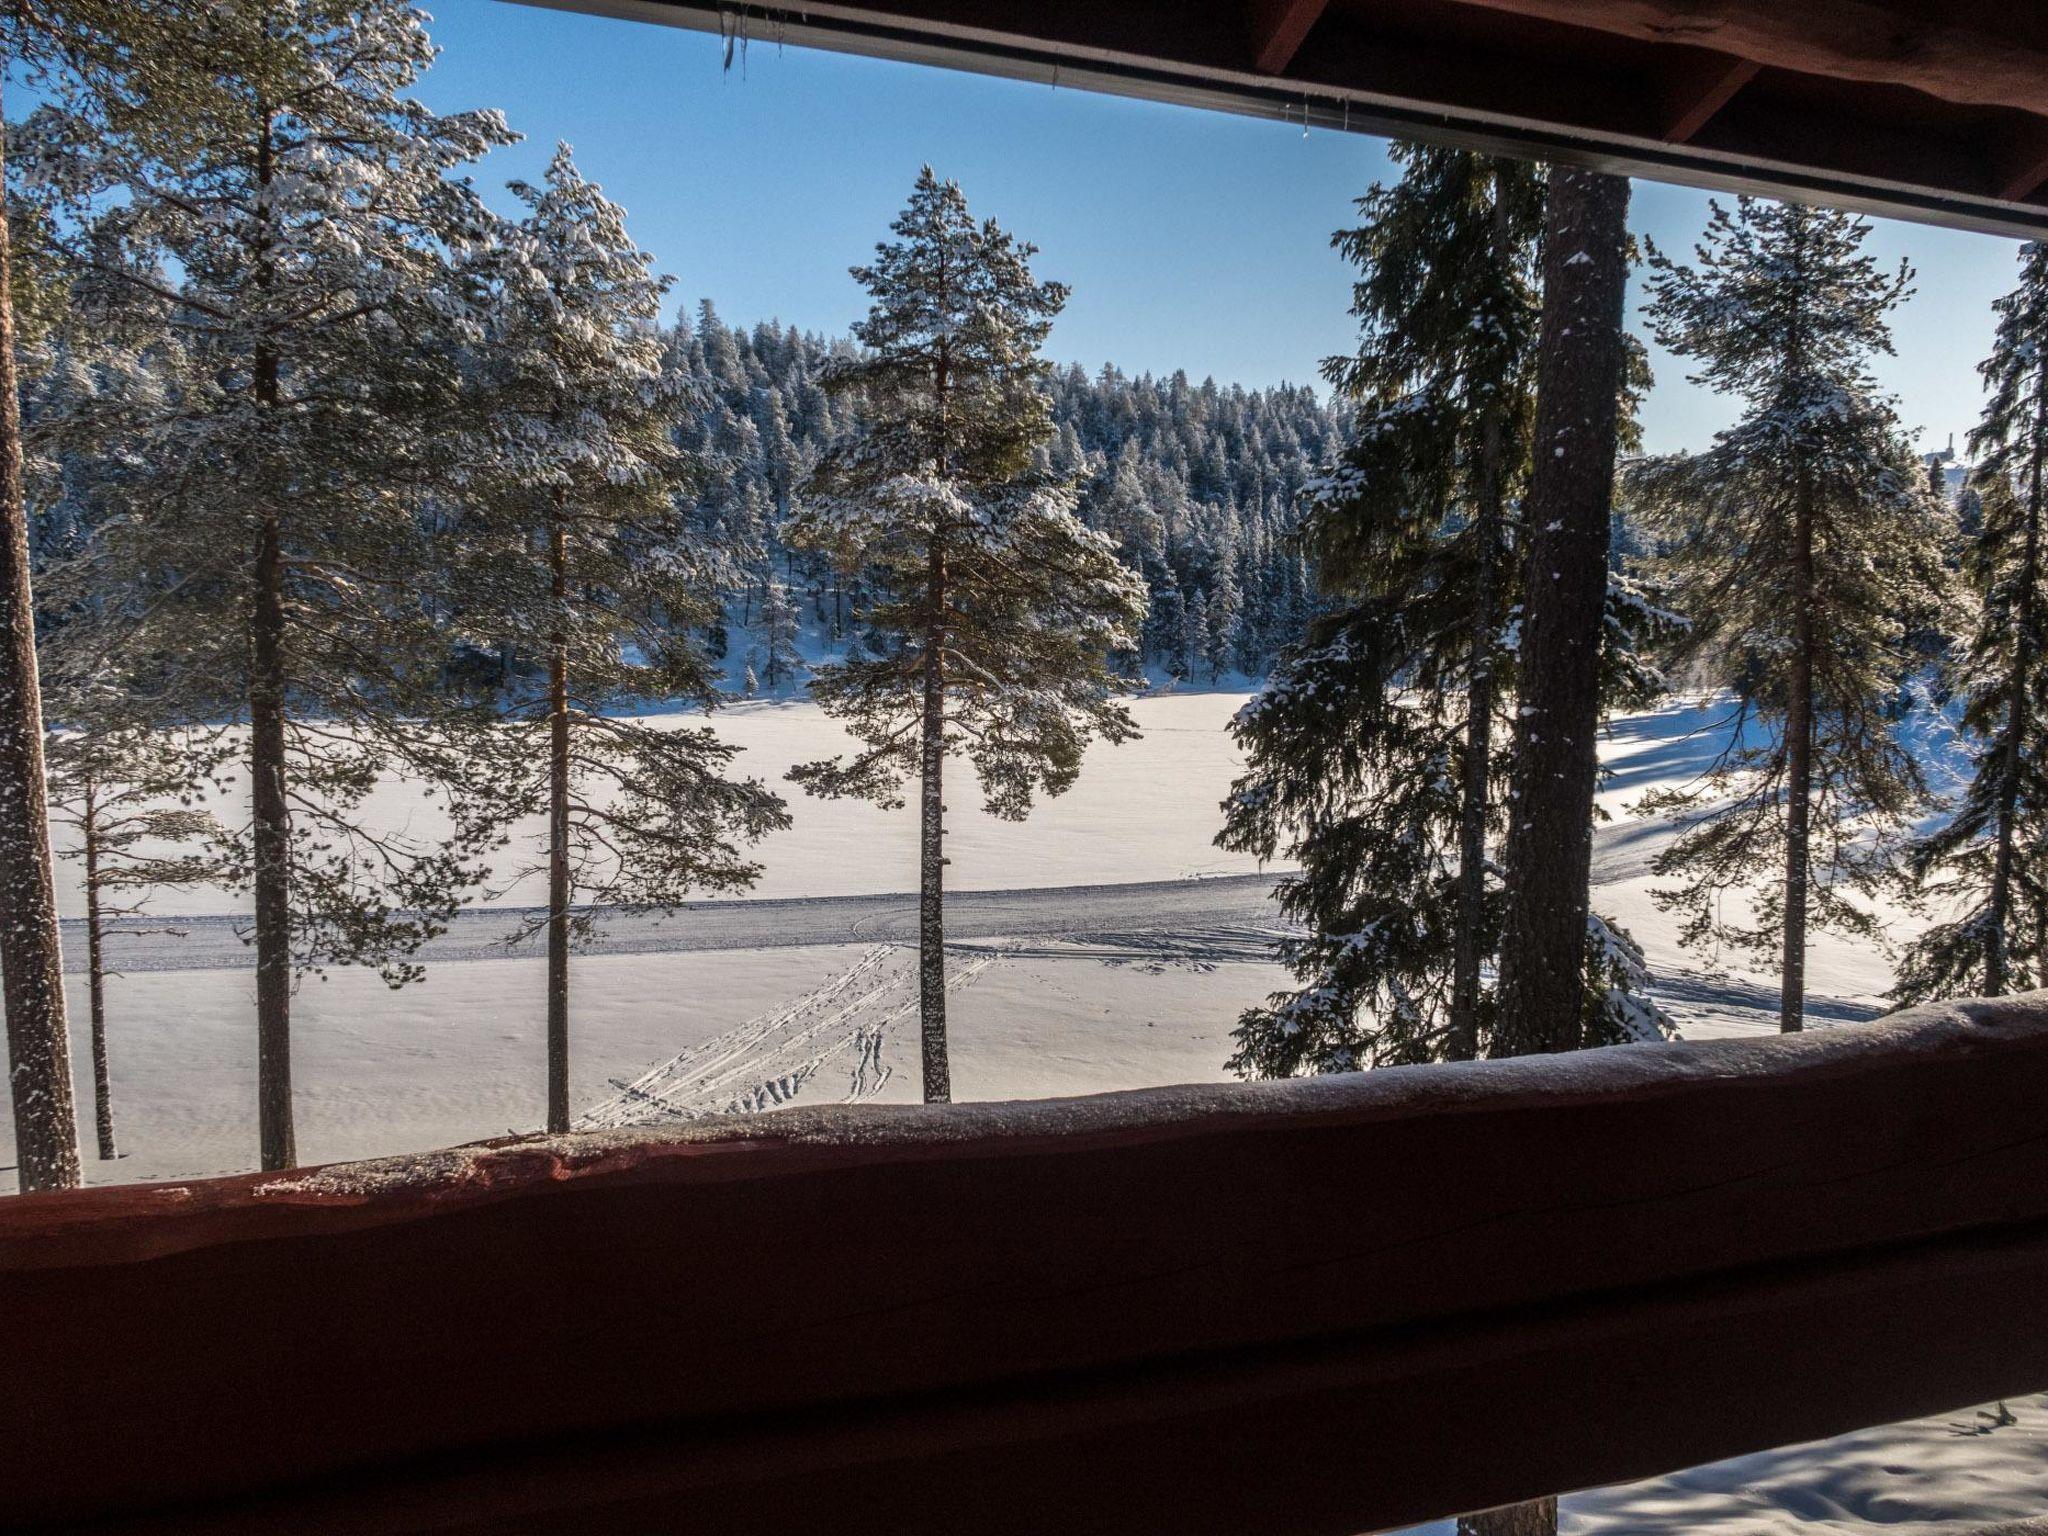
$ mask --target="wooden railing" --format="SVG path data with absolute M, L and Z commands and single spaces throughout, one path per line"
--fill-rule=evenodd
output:
M 703 1129 L 527 1140 L 323 1170 L 26 1197 L 0 1203 L 0 1523 L 113 1530 L 713 1533 L 1347 1533 L 1629 1477 L 2048 1385 L 2048 999 L 1933 1010 L 1782 1040 L 1666 1045 L 1285 1083 L 1172 1089 L 1020 1105 L 792 1110 Z

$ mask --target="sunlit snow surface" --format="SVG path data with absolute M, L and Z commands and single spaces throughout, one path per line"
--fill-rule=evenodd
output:
M 2048 1394 L 2013 1399 L 2003 1407 L 2012 1422 L 2001 1422 L 1997 1403 L 1737 1458 L 1646 1481 L 1568 1495 L 1559 1502 L 1561 1536 L 1875 1536 L 1970 1536 L 1988 1526 L 2038 1518 L 2048 1509 Z M 1455 1521 L 1412 1528 L 1397 1536 L 1454 1536 Z
M 964 767 L 949 793 L 953 1068 L 958 1098 L 1034 1097 L 1223 1077 L 1237 1015 L 1286 981 L 1268 953 L 1279 920 L 1268 898 L 1271 874 L 1212 846 L 1219 805 L 1240 763 L 1226 726 L 1245 694 L 1195 691 L 1136 700 L 1142 740 L 1092 751 L 1075 788 L 1018 825 L 980 815 Z M 765 875 L 750 899 L 608 922 L 573 969 L 572 1097 L 588 1124 L 687 1118 L 794 1102 L 915 1098 L 918 1080 L 911 966 L 916 858 L 914 817 L 847 801 L 815 802 L 791 790 L 794 827 L 761 845 Z M 301 1157 L 314 1162 L 416 1150 L 532 1128 L 542 1116 L 542 972 L 536 943 L 507 952 L 500 942 L 539 893 L 516 887 L 464 918 L 429 950 L 425 982 L 394 993 L 365 972 L 345 970 L 301 984 L 294 1009 L 295 1098 Z M 232 898 L 204 891 L 162 897 L 148 937 L 113 940 L 108 1029 L 122 1160 L 87 1166 L 94 1181 L 197 1175 L 247 1168 L 253 1152 L 253 984 Z M 1645 790 L 1689 782 L 1730 738 L 1728 709 L 1705 703 L 1619 720 L 1611 730 L 1594 863 L 1597 905 L 1643 943 L 1663 1002 L 1689 1039 L 1775 1030 L 1775 989 L 1769 974 L 1679 949 L 1675 924 L 1651 902 L 1651 860 L 1673 831 L 1627 813 Z M 716 727 L 740 748 L 739 769 L 778 783 L 789 764 L 842 749 L 839 729 L 806 702 L 770 702 L 722 711 Z M 1870 1018 L 1890 977 L 1881 951 L 1819 935 L 1809 958 L 1815 1024 Z M 371 811 L 388 822 L 425 815 L 419 796 L 394 783 L 374 797 Z M 83 1020 L 83 977 L 73 975 L 74 1014 Z M 88 1088 L 83 1049 L 75 1051 L 82 1099 Z M 1893 912 L 1898 936 L 1921 920 Z

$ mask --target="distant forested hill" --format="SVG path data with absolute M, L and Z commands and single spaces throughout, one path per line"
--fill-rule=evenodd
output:
M 1079 480 L 1081 516 L 1116 540 L 1127 561 L 1144 576 L 1153 598 L 1142 654 L 1127 659 L 1157 676 L 1206 682 L 1228 674 L 1261 675 L 1277 649 L 1300 634 L 1311 596 L 1305 566 L 1291 539 L 1297 490 L 1334 445 L 1340 418 L 1307 386 L 1249 390 L 1174 376 L 1131 378 L 1109 367 L 1092 376 L 1076 365 L 1051 381 L 1057 437 L 1047 450 L 1052 466 Z M 704 527 L 731 562 L 733 592 L 726 631 L 713 639 L 728 652 L 732 675 L 771 689 L 800 674 L 804 658 L 844 644 L 855 598 L 837 574 L 785 548 L 777 534 L 826 442 L 860 424 L 819 386 L 820 369 L 852 344 L 763 323 L 746 330 L 727 325 L 706 302 L 672 332 L 671 363 L 699 385 L 697 417 L 678 428 L 684 446 L 702 453 L 712 468 L 698 500 Z

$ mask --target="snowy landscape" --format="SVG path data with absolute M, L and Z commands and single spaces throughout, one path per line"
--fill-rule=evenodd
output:
M 515 113 L 439 105 L 432 20 L 403 0 L 336 6 L 231 3 L 160 15 L 200 41 L 170 48 L 117 7 L 13 21 L 42 50 L 10 133 L 0 309 L 20 377 L 0 406 L 0 737 L 0 926 L 10 1078 L 0 1192 L 31 1217 L 43 1190 L 294 1170 L 531 1135 L 709 1124 L 784 1108 L 1039 1100 L 1250 1077 L 1398 1087 L 1376 1070 L 1550 1073 L 1563 1053 L 1844 1029 L 1909 1003 L 2009 996 L 2048 983 L 2048 245 L 2024 245 L 1972 310 L 1984 337 L 1939 408 L 1975 426 L 1939 453 L 1880 373 L 1921 323 L 1922 276 L 1855 214 L 1750 196 L 1696 206 L 1678 242 L 1633 225 L 1626 177 L 1443 146 L 1389 142 L 1331 205 L 1318 387 L 1058 361 L 1074 289 L 1049 255 L 933 164 L 905 164 L 890 205 L 832 228 L 827 329 L 692 304 L 564 134 L 526 151 Z M 1737 1460 L 1461 1522 L 1465 1536 L 1788 1536 L 1792 1531 L 1947 1536 L 2048 1509 L 2048 1393 Z M 1214 274 L 1217 290 L 1173 317 L 1171 344 L 1267 319 Z M 1137 255 L 1095 272 L 1107 308 L 1132 307 Z M 684 156 L 653 200 L 689 201 Z M 1690 427 L 1645 429 L 1677 397 Z
M 1095 747 L 1076 787 L 1019 823 L 969 813 L 952 821 L 948 912 L 961 1099 L 1041 1097 L 1230 1078 L 1224 1067 L 1239 1013 L 1286 983 L 1270 952 L 1280 922 L 1267 896 L 1274 877 L 1213 845 L 1219 804 L 1242 765 L 1226 728 L 1244 692 L 1161 693 L 1135 701 L 1141 739 Z M 628 913 L 604 921 L 579 965 L 573 1063 L 577 1111 L 595 1126 L 798 1101 L 915 1100 L 915 824 L 908 815 L 853 801 L 800 801 L 791 827 L 761 844 L 762 878 L 749 893 L 666 914 Z M 336 968 L 299 986 L 296 1087 L 304 1161 L 325 1162 L 424 1149 L 537 1128 L 541 1117 L 539 943 L 505 944 L 534 899 L 532 879 L 499 890 L 426 948 L 426 979 L 395 992 L 362 968 Z M 251 954 L 232 894 L 202 887 L 159 894 L 132 937 L 109 940 L 109 1048 L 123 1157 L 86 1166 L 96 1183 L 238 1171 L 252 1165 Z M 1708 965 L 1682 948 L 1653 902 L 1650 860 L 1672 829 L 1629 813 L 1645 791 L 1689 781 L 1726 740 L 1727 706 L 1709 703 L 1676 705 L 1614 722 L 1606 745 L 1608 821 L 1596 831 L 1595 906 L 1640 936 L 1653 965 L 1659 999 L 1687 1039 L 1776 1030 L 1770 976 Z M 739 704 L 715 715 L 719 735 L 743 748 L 737 769 L 778 781 L 790 764 L 832 749 L 838 730 L 811 703 L 788 700 Z M 1811 1008 L 1817 1023 L 1874 1017 L 1891 980 L 1883 951 L 1823 936 L 1813 946 Z M 410 825 L 418 798 L 394 780 L 372 801 L 373 814 Z M 73 933 L 82 907 L 72 859 L 61 904 Z M 1893 913 L 1894 931 L 1910 937 L 1912 917 Z

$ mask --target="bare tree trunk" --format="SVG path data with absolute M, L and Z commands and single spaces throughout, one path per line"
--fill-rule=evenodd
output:
M 1484 406 L 1480 462 L 1476 480 L 1473 537 L 1479 541 L 1479 559 L 1475 575 L 1474 622 L 1469 640 L 1467 722 L 1461 772 L 1458 920 L 1453 942 L 1453 987 L 1445 1054 L 1451 1060 L 1472 1060 L 1478 1055 L 1478 1021 L 1481 973 L 1485 956 L 1492 948 L 1485 918 L 1487 825 L 1489 820 L 1492 729 L 1497 680 L 1493 671 L 1498 640 L 1495 616 L 1502 517 L 1504 439 L 1503 402 L 1497 394 Z M 1494 212 L 1495 256 L 1504 260 L 1507 253 L 1507 208 L 1497 185 Z
M 2034 627 L 2039 573 L 2044 453 L 2048 453 L 2048 376 L 2038 387 L 2029 469 L 2023 561 L 2015 612 L 2007 728 L 2008 742 L 2002 761 L 1996 824 L 1996 843 L 1985 958 L 1985 995 L 2001 997 L 2009 987 L 2006 927 L 2011 913 L 2023 737 L 2028 718 L 2029 672 L 2035 659 L 2025 650 Z
M 569 1131 L 569 945 L 570 933 L 569 792 L 570 756 L 566 626 L 559 617 L 550 648 L 549 689 L 550 754 L 549 781 L 549 885 L 547 1006 L 548 1132 L 557 1134 Z M 553 597 L 559 615 L 568 599 L 566 530 L 563 510 L 558 503 L 549 533 Z
M 19 1181 L 22 1191 L 76 1186 L 80 1176 L 43 757 L 43 727 L 37 664 L 26 508 L 22 487 L 22 451 L 11 286 L 11 248 L 4 218 L 0 218 L 0 913 L 0 955 Z M 4 180 L 4 146 L 0 146 L 0 180 Z
M 946 1017 L 943 905 L 944 833 L 943 772 L 945 746 L 943 632 L 936 629 L 927 636 L 923 670 L 922 734 L 921 749 L 919 954 L 923 1095 L 926 1103 L 949 1103 L 951 1096 Z M 942 610 L 946 588 L 946 562 L 942 543 L 934 538 L 928 557 L 928 601 L 933 613 Z
M 1551 174 L 1547 208 L 1534 465 L 1527 508 L 1530 530 L 1523 598 L 1521 706 L 1515 744 L 1514 799 L 1504 852 L 1509 894 L 1500 961 L 1500 1000 L 1493 1055 L 1506 1056 L 1577 1048 L 1582 1042 L 1590 868 L 1600 706 L 1600 663 L 1608 585 L 1618 402 L 1625 359 L 1623 323 L 1629 185 L 1626 179 L 1558 166 Z
M 106 1021 L 98 809 L 94 782 L 88 774 L 83 785 L 82 823 L 87 921 L 91 1056 L 94 1082 L 97 1153 L 100 1160 L 114 1160 L 117 1156 L 111 1100 Z
M 287 1169 L 296 1163 L 292 1092 L 290 1024 L 291 966 L 290 815 L 287 779 L 284 560 L 280 516 L 273 506 L 264 513 L 255 558 L 250 677 L 253 897 L 257 966 L 259 1144 L 263 1170 Z M 260 413 L 274 413 L 280 405 L 280 362 L 273 342 L 263 336 L 254 349 L 254 399 Z M 266 118 L 258 142 L 258 183 L 267 186 L 272 174 L 272 135 Z M 268 287 L 270 255 L 268 237 L 258 237 L 258 287 Z

